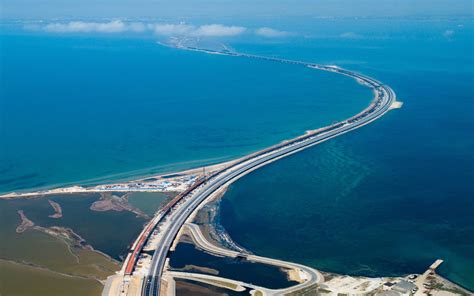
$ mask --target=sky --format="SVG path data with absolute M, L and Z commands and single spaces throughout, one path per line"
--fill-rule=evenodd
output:
M 474 0 L 0 0 L 0 19 L 19 19 L 84 18 L 138 18 L 142 17 L 151 18 L 194 18 L 247 17 L 251 18 L 275 16 L 334 16 L 338 17 L 373 16 L 440 16 L 473 15 Z

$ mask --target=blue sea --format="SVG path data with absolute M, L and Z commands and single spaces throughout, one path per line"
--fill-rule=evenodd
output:
M 474 70 L 472 18 L 304 18 L 294 19 L 263 17 L 258 20 L 217 20 L 247 26 L 272 26 L 295 33 L 280 39 L 265 39 L 249 36 L 226 40 L 225 44 L 243 52 L 337 65 L 372 76 L 390 85 L 404 104 L 402 109 L 392 111 L 373 124 L 272 164 L 248 175 L 232 185 L 222 202 L 221 222 L 236 242 L 258 254 L 307 264 L 327 271 L 370 276 L 398 275 L 424 271 L 437 257 L 446 260 L 438 272 L 459 284 L 474 290 L 474 141 L 472 135 L 474 124 Z M 0 193 L 70 184 L 88 184 L 192 167 L 234 158 L 355 114 L 369 103 L 372 93 L 351 79 L 298 66 L 181 51 L 157 45 L 156 38 L 143 36 L 57 35 L 9 28 L 1 34 L 1 114 Z
M 1 37 L 2 48 L 1 53 L 2 68 L 1 91 L 2 141 L 0 157 L 0 192 L 28 190 L 74 184 L 90 184 L 188 168 L 232 159 L 301 134 L 307 130 L 326 125 L 355 113 L 369 103 L 371 96 L 370 90 L 347 78 L 324 73 L 303 67 L 290 67 L 277 63 L 234 58 L 173 49 L 159 45 L 154 38 L 123 36 L 58 35 L 7 28 Z
M 438 273 L 470 289 L 474 290 L 474 121 L 474 61 L 472 20 L 460 19 L 367 19 L 363 20 L 335 20 L 315 22 L 319 27 L 354 32 L 353 38 L 331 38 L 326 36 L 279 46 L 270 45 L 263 50 L 268 54 L 337 65 L 371 75 L 390 85 L 404 104 L 400 110 L 391 111 L 373 124 L 272 164 L 246 176 L 232 185 L 222 201 L 221 222 L 236 242 L 256 253 L 310 265 L 323 270 L 354 275 L 385 276 L 421 273 L 438 257 L 445 260 Z M 258 47 L 243 44 L 241 51 L 258 51 Z

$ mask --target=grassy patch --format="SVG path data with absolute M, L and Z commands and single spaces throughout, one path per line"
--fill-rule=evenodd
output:
M 237 289 L 238 285 L 229 282 L 216 280 L 208 280 L 209 283 L 213 283 L 217 285 L 219 285 L 223 287 L 226 287 L 230 289 L 235 290 Z

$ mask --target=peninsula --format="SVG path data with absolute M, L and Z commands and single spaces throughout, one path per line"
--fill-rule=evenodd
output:
M 334 66 L 328 66 L 290 60 L 238 53 L 227 51 L 218 51 L 189 47 L 178 48 L 212 54 L 226 55 L 243 58 L 260 59 L 275 62 L 305 66 L 313 69 L 331 72 L 351 77 L 373 90 L 374 98 L 367 108 L 350 118 L 323 128 L 308 132 L 304 135 L 281 143 L 237 160 L 221 168 L 202 175 L 194 181 L 192 185 L 169 202 L 165 207 L 158 211 L 151 221 L 147 224 L 133 245 L 123 265 L 122 269 L 117 275 L 110 277 L 105 287 L 103 295 L 155 295 L 166 294 L 162 285 L 163 278 L 177 276 L 166 273 L 167 267 L 167 256 L 186 222 L 191 220 L 193 216 L 202 205 L 215 196 L 221 189 L 250 172 L 272 162 L 366 125 L 379 118 L 390 110 L 402 106 L 396 100 L 395 92 L 388 86 L 370 77 Z M 254 290 L 262 294 L 287 294 L 312 288 L 324 282 L 324 277 L 316 270 L 299 265 L 287 263 L 287 267 L 304 279 L 297 285 L 286 291 L 271 291 Z M 281 262 L 269 259 L 258 259 L 281 266 Z M 237 254 L 243 258 L 248 258 L 247 254 Z
M 366 125 L 379 118 L 392 109 L 401 107 L 402 103 L 396 100 L 395 92 L 388 86 L 370 77 L 334 66 L 328 66 L 297 61 L 225 51 L 218 51 L 173 45 L 181 49 L 244 58 L 260 59 L 275 62 L 297 65 L 348 76 L 373 90 L 374 97 L 370 105 L 359 113 L 343 121 L 334 123 L 325 127 L 309 131 L 302 135 L 233 161 L 177 173 L 149 177 L 134 181 L 88 187 L 77 186 L 47 190 L 37 192 L 11 193 L 1 196 L 3 198 L 29 197 L 62 193 L 99 192 L 131 192 L 135 191 L 154 192 L 180 192 L 177 196 L 157 212 L 145 227 L 133 244 L 121 270 L 114 276 L 109 277 L 102 295 L 165 295 L 172 294 L 176 280 L 183 279 L 226 287 L 236 291 L 251 289 L 254 295 L 279 295 L 307 293 L 311 294 L 325 292 L 329 295 L 346 292 L 349 288 L 361 293 L 375 293 L 379 296 L 389 292 L 400 293 L 390 288 L 385 288 L 384 284 L 392 282 L 394 287 L 410 288 L 408 292 L 417 295 L 431 288 L 426 284 L 428 278 L 433 278 L 434 271 L 442 261 L 437 261 L 424 275 L 395 278 L 376 278 L 378 279 L 336 277 L 303 265 L 253 255 L 242 249 L 230 250 L 214 244 L 207 240 L 200 227 L 192 222 L 199 210 L 207 203 L 216 198 L 233 182 L 252 171 L 272 162 Z M 214 276 L 170 270 L 168 256 L 184 235 L 188 236 L 199 248 L 216 255 L 272 265 L 287 271 L 289 278 L 298 283 L 288 288 L 277 290 Z M 55 215 L 60 216 L 61 211 L 57 204 L 50 203 L 55 211 Z M 448 287 L 461 293 L 453 295 L 464 295 L 464 290 L 453 287 L 446 281 Z M 29 221 L 23 220 L 26 227 Z

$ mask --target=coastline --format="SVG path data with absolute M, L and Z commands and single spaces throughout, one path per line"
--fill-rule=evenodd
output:
M 19 195 L 24 196 L 46 194 L 50 191 L 55 190 L 79 187 L 88 188 L 106 184 L 111 184 L 128 183 L 147 179 L 160 176 L 164 176 L 183 173 L 187 171 L 200 170 L 204 167 L 210 167 L 234 161 L 248 154 L 243 154 L 238 156 L 232 156 L 198 160 L 172 163 L 172 164 L 161 165 L 140 169 L 108 175 L 80 180 L 51 184 L 45 186 L 22 189 L 17 190 L 0 192 L 0 198 Z M 62 192 L 57 193 L 67 193 L 66 191 Z
M 322 271 L 318 271 L 324 280 L 317 285 L 319 293 L 330 296 L 343 294 L 352 295 L 386 295 L 407 295 L 422 296 L 426 291 L 435 296 L 452 296 L 456 295 L 465 296 L 473 295 L 470 291 L 458 284 L 436 273 L 436 269 L 443 260 L 436 260 L 423 274 L 413 273 L 396 276 L 388 276 L 370 277 L 344 274 Z M 224 256 L 230 259 L 240 256 L 246 256 L 250 262 L 265 262 L 278 268 L 287 275 L 288 281 L 295 281 L 300 283 L 285 289 L 289 291 L 300 291 L 297 286 L 307 281 L 307 272 L 312 270 L 311 267 L 273 259 L 243 253 L 228 248 L 228 245 L 217 240 L 208 240 L 209 228 L 195 223 L 203 213 L 196 216 L 192 221 L 185 224 L 174 244 L 185 243 L 192 244 L 197 250 L 218 257 Z M 168 285 L 177 279 L 184 278 L 192 281 L 203 282 L 213 285 L 216 280 L 228 286 L 237 285 L 265 293 L 265 295 L 273 295 L 284 290 L 276 290 L 220 276 L 215 278 L 212 274 L 196 275 L 187 273 L 186 270 L 172 269 L 168 266 L 164 272 L 163 277 Z M 194 272 L 208 268 L 197 265 Z M 315 285 L 310 285 L 305 289 L 314 289 Z M 204 206 L 201 210 L 208 211 Z M 216 222 L 211 222 L 213 228 Z M 215 199 L 221 198 L 216 194 Z M 410 289 L 406 290 L 407 285 Z
M 214 245 L 218 249 L 228 250 L 230 252 L 236 252 L 252 256 L 254 250 L 247 250 L 234 241 L 219 221 L 219 202 L 223 199 L 229 186 L 225 186 L 212 195 L 196 209 L 193 213 L 187 220 L 185 225 L 188 229 L 181 230 L 175 240 L 171 250 L 174 250 L 179 242 L 186 241 L 189 235 L 189 227 L 194 225 L 199 231 L 206 244 Z M 401 274 L 397 276 L 392 276 L 380 275 L 376 278 L 357 275 L 338 273 L 316 269 L 323 275 L 325 280 L 321 286 L 325 285 L 329 281 L 335 277 L 335 283 L 332 283 L 328 286 L 333 288 L 344 281 L 362 284 L 367 281 L 376 281 L 382 279 L 386 282 L 401 281 L 409 280 L 411 282 L 410 276 L 415 275 L 420 278 L 423 274 L 412 273 L 408 274 Z M 443 276 L 437 273 L 432 274 L 436 279 L 436 285 L 439 289 L 432 295 L 446 296 L 458 295 L 465 296 L 474 295 L 474 293 L 462 285 Z M 190 239 L 196 247 L 208 252 L 209 247 L 205 248 L 196 243 L 196 240 Z M 289 279 L 293 278 L 295 270 L 288 269 L 287 274 Z M 430 268 L 424 273 L 429 277 L 435 269 Z M 422 296 L 421 289 L 414 296 Z M 311 268 L 317 267 L 305 265 Z M 422 282 L 419 286 L 423 286 Z
M 143 288 L 145 294 L 152 294 L 167 286 L 166 282 L 161 286 L 162 273 L 166 271 L 168 251 L 177 243 L 176 238 L 183 231 L 182 226 L 214 195 L 227 185 L 255 170 L 270 163 L 366 125 L 379 118 L 389 111 L 396 100 L 396 94 L 391 88 L 372 78 L 340 68 L 283 59 L 237 53 L 225 52 L 226 55 L 270 61 L 285 64 L 295 64 L 318 70 L 336 73 L 353 78 L 363 79 L 373 91 L 374 97 L 367 107 L 355 115 L 346 119 L 304 134 L 254 153 L 231 165 L 208 175 L 204 174 L 193 183 L 160 212 L 155 217 L 145 228 L 135 242 L 132 250 L 127 257 L 125 268 L 122 273 L 108 280 L 114 287 L 109 286 L 105 288 L 104 294 L 113 294 L 121 278 L 132 276 L 135 280 L 143 281 L 143 273 L 154 280 L 148 280 Z M 324 280 L 318 271 L 302 265 L 266 258 L 260 257 L 259 261 L 295 266 L 306 274 L 306 281 L 299 285 L 292 287 L 290 291 L 310 288 Z M 147 250 L 151 249 L 155 250 L 152 256 L 147 256 L 146 268 L 140 263 L 141 253 L 144 249 L 145 242 Z M 161 236 L 155 239 L 154 229 L 162 222 L 166 221 Z M 190 47 L 184 47 L 185 50 L 214 53 L 215 51 Z M 140 269 L 134 270 L 138 262 Z M 166 217 L 167 213 L 171 213 L 171 217 Z M 127 285 L 126 290 L 132 287 Z
M 78 259 L 77 255 L 74 250 L 85 250 L 93 252 L 105 257 L 112 262 L 116 263 L 120 263 L 119 261 L 113 258 L 108 254 L 96 249 L 91 245 L 82 237 L 73 230 L 72 228 L 60 226 L 54 226 L 46 227 L 37 225 L 32 221 L 24 214 L 23 210 L 20 210 L 17 212 L 20 217 L 21 223 L 16 227 L 16 232 L 19 234 L 29 230 L 38 231 L 48 235 L 65 243 L 69 250 L 71 254 Z
M 269 143 L 268 145 L 229 155 L 219 157 L 199 159 L 152 166 L 129 171 L 121 172 L 73 181 L 64 182 L 23 189 L 18 189 L 11 191 L 0 191 L 0 198 L 22 197 L 26 197 L 34 195 L 62 193 L 95 192 L 90 190 L 85 190 L 85 188 L 90 188 L 105 184 L 122 184 L 140 181 L 151 178 L 159 177 L 172 174 L 184 173 L 189 171 L 200 170 L 204 167 L 208 168 L 234 162 L 272 146 L 285 142 L 316 131 L 316 130 L 301 130 L 292 132 L 293 136 L 288 136 L 282 139 L 278 142 Z M 157 42 L 161 46 L 182 50 L 193 51 L 201 51 L 200 49 L 188 47 L 183 47 Z M 355 78 L 355 82 L 363 86 L 369 86 L 359 78 Z M 262 57 L 254 55 L 245 55 L 250 58 L 262 58 Z M 318 69 L 318 66 L 307 66 L 311 69 Z M 341 69 L 336 66 L 327 66 L 333 69 Z M 219 54 L 215 52 L 205 52 L 208 54 Z M 231 55 L 228 53 L 221 53 L 221 55 Z M 329 68 L 323 71 L 332 72 Z M 286 59 L 285 63 L 289 62 Z
M 166 180 L 173 181 L 180 177 L 184 177 L 194 175 L 200 175 L 205 170 L 206 172 L 219 170 L 240 160 L 247 156 L 246 156 L 235 159 L 229 161 L 186 169 L 181 171 L 177 170 L 156 174 L 142 176 L 127 181 L 119 182 L 106 182 L 96 185 L 86 186 L 88 185 L 55 186 L 49 189 L 45 189 L 35 190 L 27 189 L 19 191 L 4 193 L 0 194 L 0 199 L 28 198 L 32 198 L 51 195 L 60 194 L 90 193 L 113 192 L 169 192 L 167 191 L 157 190 L 153 189 L 137 188 L 134 191 L 129 188 L 125 189 L 114 189 L 108 190 L 100 189 L 101 186 L 125 186 L 136 183 L 153 183 L 150 181 L 157 181 L 150 179 Z
M 240 158 L 226 162 L 216 164 L 203 167 L 192 168 L 187 170 L 181 171 L 174 171 L 157 175 L 151 175 L 130 181 L 122 183 L 115 183 L 121 185 L 126 185 L 132 183 L 142 182 L 146 183 L 148 179 L 165 179 L 170 180 L 169 175 L 177 175 L 177 177 L 187 176 L 195 174 L 199 175 L 201 170 L 205 169 L 210 171 L 219 170 L 226 166 L 238 161 L 249 156 L 245 156 Z M 90 187 L 72 186 L 72 187 L 52 189 L 52 190 L 41 191 L 16 194 L 7 194 L 0 196 L 0 198 L 15 198 L 34 197 L 39 195 L 43 196 L 46 195 L 62 193 L 96 192 L 102 192 L 108 190 L 100 190 L 96 188 L 98 186 Z M 138 189 L 132 191 L 145 192 L 164 192 L 162 191 L 146 189 Z M 132 192 L 129 189 L 119 190 L 114 189 L 113 191 Z M 399 108 L 400 104 L 392 107 L 393 108 Z M 452 283 L 450 280 L 445 279 L 447 282 Z M 309 131 L 305 134 L 311 133 L 313 131 Z M 203 205 L 208 203 L 206 201 Z M 283 143 L 288 140 L 284 140 Z
M 241 156 L 230 160 L 193 167 L 182 170 L 172 170 L 156 174 L 148 174 L 137 177 L 131 177 L 123 181 L 117 180 L 110 180 L 110 182 L 102 182 L 98 184 L 90 185 L 83 185 L 85 181 L 79 181 L 69 185 L 64 186 L 60 185 L 52 185 L 47 188 L 41 189 L 26 189 L 3 193 L 0 193 L 0 199 L 28 198 L 32 198 L 51 195 L 60 194 L 90 193 L 113 192 L 169 192 L 167 191 L 145 188 L 130 188 L 118 189 L 116 188 L 108 190 L 100 189 L 104 186 L 127 186 L 132 184 L 141 183 L 148 184 L 158 180 L 175 180 L 181 177 L 196 175 L 200 176 L 207 173 L 221 170 L 236 163 L 270 148 L 265 148 Z M 271 146 L 272 147 L 316 133 L 326 128 L 324 127 L 304 131 L 302 134 L 290 139 L 285 139 Z M 400 108 L 398 104 L 392 108 Z M 180 190 L 176 192 L 184 191 L 185 187 Z M 402 102 L 395 101 L 397 104 Z

